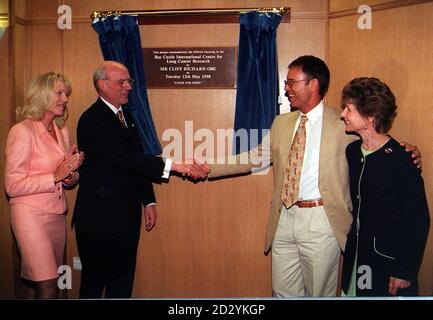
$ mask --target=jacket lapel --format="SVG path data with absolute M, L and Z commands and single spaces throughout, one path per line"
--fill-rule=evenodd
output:
M 66 141 L 67 138 L 68 140 L 68 137 L 64 135 L 65 131 L 67 130 L 65 127 L 61 129 L 55 123 L 53 126 L 56 133 L 57 138 L 58 142 L 58 145 L 65 155 L 70 153 L 69 147 L 69 141 Z
M 335 111 L 330 107 L 324 106 L 322 123 L 321 144 L 320 148 L 319 169 L 319 184 L 323 178 L 326 171 L 327 165 L 332 158 L 332 156 L 335 156 L 336 130 L 340 129 L 336 122 L 336 118 Z
M 53 127 L 57 137 L 57 143 L 54 139 L 45 128 L 42 123 L 41 121 L 33 121 L 33 125 L 38 136 L 44 141 L 48 144 L 52 145 L 55 150 L 57 151 L 62 155 L 66 156 L 68 152 L 64 142 L 64 138 L 61 131 L 54 122 Z
M 284 169 L 287 164 L 288 158 L 288 154 L 290 150 L 292 142 L 293 134 L 295 128 L 296 122 L 299 116 L 300 111 L 296 111 L 296 116 L 288 116 L 286 122 L 285 127 L 289 130 L 283 130 L 285 131 L 281 132 L 282 136 L 280 138 L 280 150 L 281 161 L 284 167 Z
M 102 100 L 98 98 L 97 105 L 98 105 L 98 109 L 102 116 L 107 119 L 107 124 L 109 124 L 109 130 L 115 130 L 123 139 L 127 143 L 131 145 L 135 145 L 134 144 L 133 140 L 130 134 L 130 129 L 126 129 L 119 120 L 116 115 Z M 127 110 L 124 110 L 124 115 L 128 125 L 131 129 L 131 123 L 132 122 L 128 121 L 129 115 L 127 115 Z

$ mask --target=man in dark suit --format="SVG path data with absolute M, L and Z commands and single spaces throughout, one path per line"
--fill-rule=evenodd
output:
M 105 288 L 105 298 L 127 298 L 131 296 L 136 264 L 136 256 L 140 234 L 142 206 L 144 205 L 145 229 L 150 232 L 156 223 L 155 197 L 151 180 L 160 180 L 169 176 L 170 171 L 176 171 L 197 178 L 205 174 L 197 164 L 178 164 L 168 159 L 158 157 L 146 156 L 143 152 L 138 133 L 127 107 L 129 93 L 132 89 L 133 82 L 126 67 L 114 61 L 106 61 L 96 69 L 93 78 L 94 85 L 99 95 L 98 100 L 81 115 L 77 129 L 77 137 L 80 148 L 86 155 L 86 160 L 80 171 L 80 183 L 74 211 L 73 222 L 75 226 L 78 249 L 82 265 L 80 298 L 100 298 Z

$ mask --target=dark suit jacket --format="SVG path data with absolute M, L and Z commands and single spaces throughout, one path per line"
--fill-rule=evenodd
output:
M 114 112 L 99 98 L 91 107 L 84 112 L 80 118 L 77 129 L 77 137 L 79 149 L 85 153 L 85 160 L 79 171 L 80 175 L 79 188 L 74 210 L 73 223 L 77 230 L 91 232 L 113 234 L 125 234 L 140 231 L 142 206 L 154 202 L 155 198 L 152 184 L 150 180 L 161 180 L 162 173 L 164 168 L 164 161 L 159 157 L 146 156 L 143 151 L 137 131 L 126 106 L 122 107 L 129 129 L 124 128 Z
M 378 150 L 364 158 L 361 152 L 361 140 L 351 143 L 347 148 L 346 154 L 348 159 L 350 178 L 350 189 L 353 206 L 353 224 L 348 236 L 344 259 L 342 286 L 347 293 L 357 250 L 357 266 L 369 266 L 371 270 L 372 288 L 358 288 L 357 295 L 375 296 L 380 295 L 388 295 L 388 282 L 390 276 L 411 281 L 411 289 L 416 289 L 417 276 L 423 254 L 429 228 L 429 212 L 422 178 L 418 169 L 413 165 L 411 157 L 397 141 L 391 139 Z M 410 295 L 416 294 L 416 290 L 406 291 Z M 365 276 L 361 271 L 358 276 Z

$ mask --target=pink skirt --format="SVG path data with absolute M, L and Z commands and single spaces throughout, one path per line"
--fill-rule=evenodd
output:
M 23 204 L 14 204 L 10 206 L 11 220 L 11 225 L 16 239 L 21 256 L 21 277 L 34 281 L 42 281 L 58 278 L 58 267 L 63 264 L 64 254 L 66 239 L 66 214 L 49 214 L 31 206 Z

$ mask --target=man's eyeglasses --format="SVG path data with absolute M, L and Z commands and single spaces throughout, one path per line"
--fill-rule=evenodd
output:
M 116 82 L 119 86 L 126 86 L 128 84 L 132 87 L 134 86 L 135 80 L 131 78 L 129 79 L 121 79 L 117 80 L 107 79 L 103 79 L 101 80 L 108 81 L 112 81 Z
M 284 83 L 286 87 L 287 85 L 290 89 L 293 85 L 294 84 L 298 82 L 305 81 L 309 81 L 309 79 L 304 79 L 296 80 L 290 79 L 288 80 L 284 80 Z

